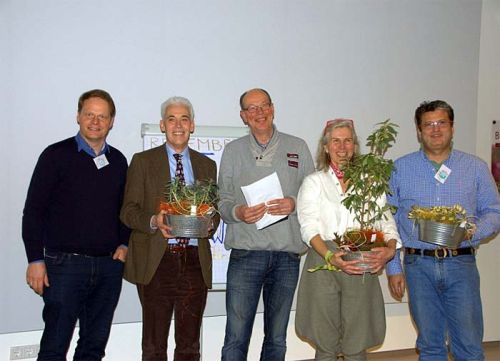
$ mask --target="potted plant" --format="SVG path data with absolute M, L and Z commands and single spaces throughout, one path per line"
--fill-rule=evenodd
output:
M 385 212 L 391 208 L 388 204 L 381 205 L 378 201 L 381 197 L 390 192 L 389 181 L 393 168 L 393 160 L 383 158 L 387 151 L 395 142 L 397 134 L 396 125 L 388 120 L 378 123 L 378 127 L 368 136 L 366 146 L 370 148 L 367 154 L 355 156 L 343 168 L 344 176 L 347 181 L 347 196 L 342 202 L 345 206 L 354 216 L 355 221 L 359 225 L 359 229 L 351 229 L 335 240 L 343 250 L 348 251 L 343 257 L 347 260 L 363 258 L 363 252 L 368 251 L 375 247 L 385 246 L 384 234 L 375 227 L 376 222 L 385 218 Z
M 216 212 L 215 206 L 218 199 L 217 185 L 212 181 L 197 181 L 191 185 L 186 185 L 177 179 L 175 179 L 165 185 L 164 198 L 160 203 L 160 209 L 166 211 L 165 221 L 172 227 L 172 235 L 176 237 L 197 238 L 204 238 L 208 237 L 209 229 L 212 218 Z
M 413 206 L 407 218 L 414 219 L 419 229 L 419 238 L 426 242 L 453 249 L 458 247 L 460 243 L 464 240 L 468 231 L 473 232 L 475 225 L 469 221 L 464 208 L 459 205 L 452 206 L 437 206 L 429 207 Z

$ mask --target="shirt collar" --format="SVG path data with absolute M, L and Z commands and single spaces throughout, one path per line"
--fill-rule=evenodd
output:
M 167 143 L 165 143 L 165 145 L 168 157 L 173 157 L 173 154 L 175 154 L 179 152 L 177 152 Z M 184 159 L 189 157 L 189 147 L 186 145 L 182 152 L 179 153 L 180 154 L 182 155 Z
M 453 147 L 453 143 L 452 142 L 451 147 L 448 157 L 446 159 L 439 163 L 428 158 L 427 154 L 426 154 L 422 148 L 421 147 L 419 151 L 422 157 L 422 158 L 431 163 L 434 168 L 436 171 L 439 170 L 440 167 L 451 159 L 453 158 L 454 151 Z
M 79 131 L 75 137 L 75 139 L 77 144 L 77 148 L 78 152 L 83 151 L 93 157 L 97 157 L 93 149 L 85 140 L 81 135 Z M 97 156 L 101 155 L 105 153 L 109 152 L 110 149 L 108 144 L 105 141 L 101 150 Z
M 257 139 L 253 133 L 250 133 L 256 145 L 260 147 L 262 151 L 265 151 L 267 148 L 272 142 L 276 137 L 275 138 L 276 132 L 276 128 L 274 124 L 272 126 L 272 133 L 271 137 L 267 143 L 265 144 L 263 144 L 259 143 Z

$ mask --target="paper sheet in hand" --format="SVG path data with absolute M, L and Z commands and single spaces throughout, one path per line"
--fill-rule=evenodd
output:
M 276 172 L 275 172 L 270 175 L 263 178 L 249 185 L 241 187 L 243 193 L 248 205 L 253 206 L 264 202 L 264 203 L 274 199 L 283 198 L 283 194 L 280 182 Z M 286 215 L 281 215 L 277 216 L 266 213 L 256 224 L 257 228 L 259 230 L 280 220 L 286 217 Z

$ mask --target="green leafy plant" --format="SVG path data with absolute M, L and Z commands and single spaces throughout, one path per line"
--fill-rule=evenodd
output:
M 218 190 L 217 186 L 212 180 L 202 181 L 197 181 L 192 185 L 185 185 L 177 179 L 175 179 L 165 185 L 164 198 L 160 205 L 161 209 L 167 211 L 168 214 L 197 215 L 200 216 L 209 215 L 215 212 L 215 206 L 218 199 Z
M 341 249 L 349 251 L 368 251 L 375 247 L 381 247 L 386 246 L 383 233 L 374 228 L 375 222 L 385 218 L 385 212 L 390 209 L 390 205 L 379 206 L 376 201 L 382 196 L 390 192 L 389 181 L 393 168 L 393 161 L 384 158 L 385 153 L 395 142 L 397 134 L 396 130 L 398 126 L 388 120 L 377 124 L 379 126 L 372 134 L 368 136 L 366 145 L 371 149 L 368 154 L 355 156 L 342 168 L 347 185 L 347 196 L 342 202 L 350 212 L 354 214 L 355 219 L 359 224 L 361 228 L 348 230 L 342 235 L 335 234 L 333 241 L 338 244 Z M 331 254 L 325 258 L 326 264 L 317 266 L 307 271 L 312 272 L 320 270 L 339 271 L 336 267 L 332 266 L 326 258 L 331 257 Z
M 369 153 L 353 157 L 343 168 L 344 174 L 347 184 L 347 196 L 342 202 L 353 215 L 361 230 L 349 231 L 341 237 L 340 244 L 348 247 L 352 250 L 368 250 L 373 247 L 383 245 L 383 234 L 374 229 L 375 223 L 385 217 L 385 212 L 391 208 L 388 204 L 381 206 L 376 202 L 380 197 L 390 192 L 389 181 L 394 166 L 392 160 L 383 158 L 387 151 L 396 142 L 397 130 L 398 126 L 388 120 L 377 124 L 377 128 L 368 136 L 366 144 L 369 148 Z

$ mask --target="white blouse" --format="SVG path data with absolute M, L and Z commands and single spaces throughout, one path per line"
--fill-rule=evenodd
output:
M 347 196 L 343 192 L 340 182 L 330 167 L 327 172 L 323 171 L 318 171 L 306 177 L 302 184 L 297 197 L 297 210 L 298 218 L 301 228 L 301 234 L 303 241 L 310 246 L 310 241 L 318 233 L 323 240 L 332 240 L 336 233 L 339 237 L 349 228 L 359 226 L 354 220 L 354 217 L 341 202 Z M 390 211 L 386 212 L 387 219 L 382 219 L 375 224 L 375 227 L 383 232 L 385 241 L 392 239 L 397 240 L 397 248 L 401 247 L 401 242 L 394 219 Z M 376 202 L 383 206 L 386 201 L 385 195 Z

